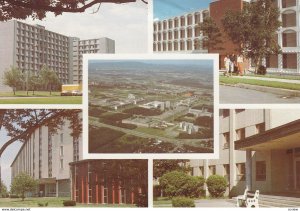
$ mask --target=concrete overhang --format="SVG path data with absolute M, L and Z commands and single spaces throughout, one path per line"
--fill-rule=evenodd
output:
M 300 120 L 296 120 L 287 124 L 271 129 L 259 134 L 257 134 L 235 142 L 235 150 L 245 150 L 260 151 L 276 149 L 288 149 L 293 148 L 300 147 Z
M 38 181 L 39 184 L 56 184 L 56 178 L 40 178 Z

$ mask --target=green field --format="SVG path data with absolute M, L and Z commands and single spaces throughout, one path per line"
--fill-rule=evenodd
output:
M 267 81 L 261 80 L 249 79 L 230 77 L 220 76 L 220 83 L 227 84 L 245 84 L 261 86 L 276 88 L 279 88 L 293 90 L 300 90 L 300 84 L 288 83 L 273 81 Z
M 63 205 L 63 201 L 66 200 L 70 200 L 70 198 L 68 197 L 58 197 L 60 198 L 52 197 L 37 197 L 39 198 L 33 197 L 35 198 L 27 198 L 23 201 L 19 198 L 0 198 L 0 207 L 21 207 L 25 208 L 34 207 L 39 207 L 37 203 L 41 203 L 44 204 L 48 202 L 48 207 L 64 207 Z M 77 203 L 75 207 L 135 207 L 135 205 L 127 204 L 81 204 Z
M 80 96 L 54 96 L 52 97 L 27 97 L 9 98 L 2 98 L 2 100 L 0 96 L 0 104 L 82 104 L 82 97 Z
M 153 207 L 172 207 L 172 200 L 167 197 L 157 197 L 159 198 L 154 198 L 153 205 Z
M 34 96 L 32 92 L 33 91 L 29 91 L 27 96 L 27 92 L 25 91 L 16 91 L 15 96 L 14 93 L 12 91 L 10 92 L 0 92 L 0 97 L 45 97 L 56 96 L 60 96 L 61 92 L 53 92 L 52 91 L 51 96 L 49 91 L 35 91 Z

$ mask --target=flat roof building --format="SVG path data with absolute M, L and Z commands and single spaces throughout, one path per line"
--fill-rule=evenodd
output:
M 16 20 L 5 22 L 0 22 L 0 91 L 10 91 L 11 89 L 7 86 L 5 86 L 3 80 L 5 70 L 6 71 L 11 67 L 17 67 L 22 70 L 23 74 L 33 75 L 37 75 L 44 65 L 55 72 L 62 84 L 75 83 L 81 82 L 82 74 L 82 54 L 87 53 L 114 53 L 115 49 L 114 41 L 108 38 L 104 38 L 80 41 L 77 37 L 75 42 L 73 37 L 69 37 L 58 33 L 47 30 L 44 26 L 27 24 Z
M 24 142 L 22 146 L 11 165 L 12 181 L 20 173 L 25 172 L 33 178 L 39 181 L 38 189 L 36 193 L 31 193 L 32 197 L 37 195 L 46 197 L 59 196 L 70 196 L 71 192 L 70 187 L 70 170 L 69 163 L 77 161 L 82 159 L 82 138 L 81 136 L 77 139 L 71 136 L 70 122 L 68 120 L 64 120 L 65 124 L 54 134 L 52 134 L 48 126 L 44 125 L 35 129 L 26 142 Z
M 250 190 L 258 190 L 262 193 L 277 194 L 283 194 L 296 192 L 300 190 L 300 144 L 299 140 L 300 130 L 300 110 L 286 109 L 285 110 L 273 109 L 269 110 L 265 109 L 234 109 L 232 110 L 220 110 L 219 159 L 213 160 L 191 160 L 190 164 L 193 169 L 193 175 L 208 177 L 211 175 L 217 174 L 225 177 L 230 185 L 226 193 L 234 196 L 243 194 L 246 187 Z

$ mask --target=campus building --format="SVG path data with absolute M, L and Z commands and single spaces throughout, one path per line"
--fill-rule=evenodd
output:
M 82 158 L 82 138 L 76 139 L 71 136 L 71 129 L 69 128 L 70 124 L 68 120 L 65 120 L 65 124 L 54 134 L 51 133 L 48 126 L 44 125 L 37 128 L 23 144 L 11 165 L 12 179 L 20 173 L 25 172 L 33 178 L 38 180 L 39 184 L 37 192 L 30 195 L 34 196 L 56 197 L 65 196 L 70 196 L 71 193 L 70 188 L 71 187 L 70 180 L 70 168 L 69 163 L 83 159 Z
M 200 31 L 198 23 L 202 23 L 205 17 L 209 16 L 209 12 L 207 9 L 198 11 L 171 18 L 164 20 L 154 22 L 153 26 L 154 30 L 153 35 L 153 52 L 166 52 L 170 53 L 175 52 L 186 52 L 193 53 L 191 52 L 203 53 L 207 53 L 207 49 L 203 49 L 202 42 L 203 37 Z
M 95 39 L 81 40 L 78 38 L 73 38 L 72 47 L 73 59 L 72 63 L 73 62 L 71 66 L 73 67 L 73 83 L 76 84 L 82 83 L 82 55 L 85 54 L 109 53 L 115 53 L 115 44 L 114 40 L 105 37 L 103 38 Z
M 300 110 L 285 109 L 285 110 L 274 109 L 270 110 L 256 109 L 235 109 L 231 110 L 220 110 L 219 118 L 220 122 L 219 140 L 219 159 L 213 160 L 191 160 L 190 164 L 193 169 L 193 175 L 208 177 L 215 174 L 220 175 L 225 177 L 229 184 L 227 194 L 233 195 L 242 194 L 247 186 L 249 190 L 258 190 L 262 193 L 277 194 L 286 194 L 299 193 L 300 187 L 300 144 L 299 140 L 300 130 Z
M 70 37 L 54 32 L 47 30 L 44 26 L 27 24 L 16 20 L 5 22 L 0 22 L 0 91 L 10 91 L 11 89 L 3 83 L 4 72 L 8 70 L 11 66 L 17 67 L 22 70 L 23 74 L 30 75 L 37 75 L 44 65 L 46 66 L 56 73 L 62 84 L 71 84 L 81 82 L 82 74 L 82 54 L 87 53 L 114 53 L 114 41 L 107 38 L 103 38 L 90 40 L 83 40 L 81 41 L 77 38 Z
M 136 204 L 139 196 L 143 195 L 147 196 L 148 183 L 147 172 L 147 160 L 124 160 L 120 162 L 120 160 L 82 160 L 70 164 L 71 168 L 72 199 L 78 203 L 110 204 Z M 128 162 L 132 162 L 132 165 L 128 167 Z M 141 164 L 143 169 L 138 169 Z M 136 165 L 133 171 L 133 165 Z M 135 171 L 135 173 L 129 173 Z
M 226 54 L 237 53 L 238 46 L 231 41 L 228 36 L 224 33 L 221 21 L 227 11 L 240 11 L 243 9 L 243 5 L 250 2 L 250 0 L 213 0 L 210 4 L 208 9 L 199 11 L 200 17 L 196 22 L 195 13 L 182 14 L 182 16 L 154 22 L 153 43 L 153 52 L 168 52 L 191 53 L 196 52 L 194 41 L 195 39 L 201 43 L 201 33 L 197 28 L 199 28 L 197 24 L 202 22 L 205 17 L 210 16 L 221 30 L 223 43 L 219 45 L 220 49 L 208 49 L 208 53 L 216 53 L 220 54 L 220 68 L 224 68 L 224 63 L 223 61 Z M 278 29 L 278 35 L 277 40 L 279 45 L 282 49 L 282 54 L 276 55 L 271 55 L 264 60 L 264 64 L 268 68 L 268 72 L 278 72 L 285 73 L 300 74 L 300 2 L 297 0 L 276 0 L 275 3 L 278 7 L 280 11 L 280 21 L 282 22 L 282 26 Z M 174 28 L 175 20 L 177 24 Z M 195 45 L 201 48 L 201 45 Z M 251 69 L 251 64 L 249 68 Z

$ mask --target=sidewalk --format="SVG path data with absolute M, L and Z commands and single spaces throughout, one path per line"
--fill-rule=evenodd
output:
M 196 207 L 201 207 L 205 208 L 206 206 L 206 208 L 213 207 L 235 207 L 235 205 L 232 201 L 231 203 L 228 199 L 202 199 L 198 200 L 195 200 L 195 203 Z
M 256 77 L 250 76 L 244 75 L 246 76 L 232 76 L 230 77 L 236 78 L 247 79 L 251 79 L 265 81 L 270 81 L 281 82 L 285 83 L 300 84 L 300 78 L 299 76 L 299 80 L 294 80 L 284 79 L 274 78 L 260 77 Z

